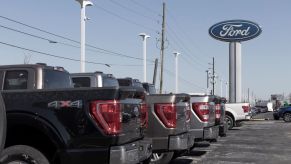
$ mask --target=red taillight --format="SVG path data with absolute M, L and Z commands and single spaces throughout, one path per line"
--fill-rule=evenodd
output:
M 193 109 L 196 114 L 197 114 L 201 121 L 206 122 L 208 121 L 209 117 L 209 104 L 207 103 L 193 103 L 192 106 Z
M 101 128 L 102 128 L 105 133 L 105 134 L 112 135 L 116 135 L 120 133 L 121 129 L 121 112 L 120 103 L 117 101 L 113 100 L 101 101 L 95 101 L 91 102 L 90 107 L 90 112 L 94 119 L 100 127 Z
M 155 107 L 154 105 L 155 112 L 164 125 L 168 128 L 176 128 L 177 115 L 176 110 L 177 110 L 175 104 L 167 103 L 163 103 L 165 104 L 155 104 Z
M 147 105 L 143 103 L 142 102 L 140 110 L 141 120 L 141 126 L 144 127 L 148 127 L 148 112 Z
M 247 105 L 248 106 L 242 106 L 244 113 L 249 113 L 250 109 L 251 108 Z
M 215 115 L 216 119 L 220 119 L 221 115 L 221 105 L 220 104 L 216 104 L 215 107 Z

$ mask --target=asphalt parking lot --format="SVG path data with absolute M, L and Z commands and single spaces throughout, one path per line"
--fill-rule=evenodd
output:
M 253 118 L 256 120 L 244 122 L 242 126 L 235 128 L 227 132 L 227 137 L 218 138 L 218 142 L 212 143 L 205 142 L 197 144 L 197 146 L 188 154 L 184 156 L 178 158 L 174 160 L 171 164 L 237 164 L 243 163 L 244 164 L 281 164 L 291 163 L 291 123 L 286 123 L 282 120 L 276 121 L 272 119 L 272 113 L 265 113 L 257 115 Z

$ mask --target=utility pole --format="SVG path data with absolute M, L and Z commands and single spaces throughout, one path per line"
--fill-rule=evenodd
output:
M 155 62 L 154 70 L 153 79 L 153 85 L 157 84 L 156 83 L 156 79 L 158 66 L 158 60 L 156 57 Z
M 164 48 L 165 32 L 165 9 L 166 5 L 164 1 L 163 4 L 163 14 L 162 29 L 162 33 L 161 48 L 161 52 L 160 56 L 161 64 L 160 81 L 160 94 L 162 94 L 163 86 L 163 70 L 164 54 Z
M 209 70 L 206 70 L 207 76 L 207 91 L 209 87 Z
M 178 93 L 178 76 L 179 78 L 178 71 L 178 56 L 181 54 L 178 52 L 174 52 L 175 58 L 175 68 L 176 66 L 175 71 L 175 79 L 176 83 L 175 86 L 176 84 L 175 89 L 175 93 Z
M 147 82 L 147 75 L 146 60 L 146 55 L 147 57 L 146 50 L 146 42 L 147 38 L 150 38 L 150 36 L 144 33 L 140 33 L 139 36 L 141 36 L 143 41 L 143 71 L 144 77 L 143 82 Z
M 220 96 L 223 97 L 223 79 L 220 79 Z
M 78 1 L 80 3 L 81 7 L 81 37 L 80 45 L 81 49 L 80 66 L 81 72 L 85 72 L 85 44 L 86 46 L 85 39 L 85 21 L 88 20 L 88 19 L 85 14 L 85 10 L 86 6 L 91 6 L 94 4 L 89 0 L 75 0 Z
M 248 93 L 247 98 L 249 104 L 250 102 L 250 91 L 248 87 Z
M 212 70 L 212 95 L 216 94 L 215 93 L 215 60 L 213 56 Z

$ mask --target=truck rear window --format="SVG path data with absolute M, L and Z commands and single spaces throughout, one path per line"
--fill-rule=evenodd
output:
M 72 80 L 73 83 L 75 88 L 86 87 L 90 87 L 91 86 L 90 83 L 90 78 L 88 77 L 73 77 Z
M 118 82 L 120 86 L 132 86 L 131 80 L 127 79 L 118 79 Z
M 70 88 L 74 87 L 72 85 L 71 79 L 69 73 L 61 71 L 54 70 L 48 69 L 44 69 L 44 88 L 47 89 L 53 89 L 66 88 Z
M 27 71 L 23 70 L 15 70 L 11 71 L 7 71 L 5 75 L 4 86 L 4 88 L 2 89 L 6 90 L 23 89 L 27 89 L 28 73 Z
M 103 78 L 103 87 L 112 87 L 119 86 L 118 80 L 115 78 L 108 77 L 104 75 Z

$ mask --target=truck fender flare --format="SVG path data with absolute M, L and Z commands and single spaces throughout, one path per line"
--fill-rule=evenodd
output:
M 234 116 L 230 111 L 226 111 L 225 114 L 226 115 L 228 115 L 233 118 L 234 122 L 236 121 Z
M 65 143 L 61 136 L 54 126 L 52 125 L 47 121 L 46 120 L 32 114 L 26 113 L 8 113 L 7 116 L 7 122 L 10 123 L 8 122 L 12 119 L 14 120 L 18 118 L 19 117 L 21 117 L 21 125 L 22 125 L 34 128 L 42 133 L 49 138 L 52 142 L 58 148 L 63 148 L 65 145 Z M 15 123 L 18 124 L 20 123 Z

